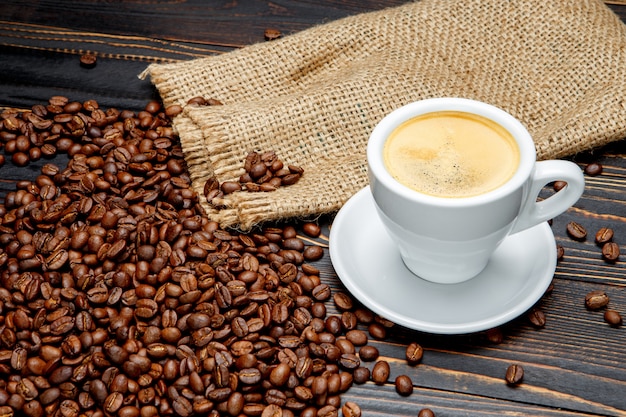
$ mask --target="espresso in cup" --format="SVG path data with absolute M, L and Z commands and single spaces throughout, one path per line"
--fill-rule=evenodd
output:
M 476 114 L 457 111 L 441 111 L 424 114 L 404 122 L 391 133 L 386 142 L 383 150 L 385 167 L 394 178 L 404 185 L 418 192 L 438 197 L 453 198 L 462 198 L 480 195 L 496 189 L 511 179 L 519 166 L 520 150 L 512 134 L 494 121 Z
M 486 103 L 462 98 L 444 97 L 417 101 L 396 109 L 380 121 L 371 133 L 367 147 L 368 173 L 371 191 L 379 218 L 395 244 L 406 267 L 418 277 L 437 283 L 455 284 L 468 280 L 478 275 L 486 266 L 495 250 L 508 236 L 529 229 L 562 213 L 576 202 L 584 190 L 584 178 L 579 167 L 573 162 L 561 160 L 537 161 L 534 141 L 522 123 L 505 111 Z M 540 201 L 538 195 L 546 185 L 555 181 L 564 181 L 568 186 Z

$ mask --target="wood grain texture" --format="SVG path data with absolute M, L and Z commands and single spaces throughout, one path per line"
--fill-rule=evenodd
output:
M 564 247 L 565 255 L 557 266 L 553 290 L 535 305 L 546 314 L 547 322 L 545 328 L 535 329 L 524 315 L 502 327 L 503 343 L 492 343 L 485 333 L 451 336 L 431 335 L 394 326 L 384 341 L 370 341 L 391 364 L 392 380 L 381 386 L 370 383 L 354 386 L 342 399 L 358 402 L 366 416 L 416 416 L 419 409 L 429 407 L 439 416 L 626 416 L 626 327 L 612 328 L 604 322 L 601 311 L 589 311 L 584 306 L 585 293 L 600 289 L 606 291 L 611 300 L 609 307 L 626 314 L 626 144 L 621 142 L 572 158 L 583 168 L 590 162 L 600 162 L 604 169 L 600 176 L 588 177 L 584 195 L 572 209 L 552 221 L 556 242 Z M 263 41 L 263 31 L 271 26 L 286 34 L 349 15 L 403 4 L 404 0 L 329 1 L 204 1 L 198 0 L 78 1 L 8 0 L 0 4 L 0 107 L 30 108 L 34 104 L 45 103 L 51 95 L 64 95 L 76 100 L 96 99 L 105 108 L 141 110 L 148 101 L 159 97 L 151 84 L 136 77 L 151 62 L 166 62 L 222 53 L 249 44 Z M 8 163 L 0 169 L 0 198 L 14 188 L 17 179 L 34 179 L 46 161 L 42 160 L 25 168 L 17 168 Z M 604 261 L 593 237 L 601 227 L 611 227 L 624 255 L 614 264 Z M 334 272 L 329 256 L 317 262 L 322 278 L 335 291 L 346 291 Z M 424 360 L 412 368 L 403 361 L 406 344 L 417 340 L 425 349 Z M 526 377 L 519 387 L 510 387 L 503 381 L 506 368 L 513 363 L 522 364 Z M 410 375 L 416 390 L 410 397 L 399 397 L 392 384 L 393 380 L 399 374 Z M 571 220 L 581 224 L 589 231 L 586 241 L 575 241 L 566 235 L 566 226 Z M 98 63 L 94 69 L 81 68 L 78 56 L 88 51 L 98 55 Z M 626 20 L 625 2 L 606 1 L 622 19 Z M 332 215 L 321 219 L 326 237 L 332 224 Z M 68 159 L 61 155 L 52 161 L 62 166 Z M 328 246 L 323 236 L 314 243 Z M 338 313 L 330 302 L 329 313 Z

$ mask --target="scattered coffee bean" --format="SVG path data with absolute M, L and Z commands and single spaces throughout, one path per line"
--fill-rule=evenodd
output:
M 315 223 L 309 222 L 303 224 L 302 229 L 305 234 L 311 237 L 316 238 L 320 236 L 321 234 L 321 230 L 320 226 Z
M 563 259 L 565 253 L 564 248 L 562 245 L 557 244 L 557 248 L 556 246 L 557 252 L 557 261 L 559 261 Z
M 585 239 L 587 235 L 587 232 L 585 228 L 580 224 L 576 222 L 572 221 L 570 221 L 567 225 L 566 230 L 569 236 L 573 239 L 578 240 L 580 241 Z
M 614 231 L 610 228 L 602 227 L 604 228 L 599 229 L 595 236 L 595 242 L 598 244 L 602 245 L 611 241 L 612 241 L 614 235 Z
M 524 375 L 524 371 L 521 365 L 513 364 L 508 367 L 506 371 L 505 378 L 507 384 L 512 385 L 516 385 L 521 383 L 523 379 Z
M 592 310 L 598 310 L 603 308 L 607 306 L 610 301 L 608 295 L 604 291 L 600 290 L 596 290 L 588 293 L 585 297 L 585 305 L 587 309 Z
M 590 163 L 584 168 L 584 172 L 588 175 L 593 176 L 597 176 L 601 174 L 603 170 L 603 168 L 601 164 L 597 163 L 593 162 L 595 163 Z
M 414 388 L 413 383 L 410 377 L 406 375 L 401 375 L 395 378 L 395 388 L 397 393 L 403 396 L 407 396 L 413 393 Z
M 91 53 L 87 53 L 80 56 L 80 65 L 85 68 L 94 68 L 97 62 L 97 58 L 95 54 Z
M 602 247 L 602 256 L 605 260 L 610 262 L 614 262 L 618 260 L 620 255 L 620 248 L 618 244 L 614 242 L 606 242 Z
M 279 38 L 283 35 L 282 34 L 279 30 L 272 28 L 266 28 L 264 32 L 264 38 L 269 41 L 274 40 Z
M 304 249 L 303 253 L 303 257 L 305 261 L 311 262 L 319 260 L 323 257 L 324 253 L 324 251 L 322 247 L 317 245 L 309 245 Z
M 553 184 L 553 188 L 555 191 L 559 191 L 567 186 L 567 182 L 563 181 L 555 181 Z
M 503 342 L 504 340 L 504 336 L 503 332 L 501 328 L 498 327 L 496 328 L 489 329 L 485 332 L 487 340 L 492 343 L 499 344 Z
M 536 328 L 541 328 L 545 327 L 546 321 L 546 317 L 543 311 L 539 309 L 533 308 L 527 315 L 527 317 L 532 326 Z
M 418 417 L 435 417 L 435 413 L 430 409 L 426 408 L 422 409 L 418 412 Z
M 385 339 L 386 335 L 386 329 L 383 324 L 377 323 L 373 323 L 368 326 L 368 331 L 371 337 L 375 338 L 373 339 L 381 340 Z
M 604 313 L 604 319 L 606 323 L 613 327 L 618 327 L 622 325 L 623 321 L 622 317 L 620 313 L 614 310 L 606 310 Z
M 422 346 L 415 342 L 411 342 L 406 348 L 405 355 L 406 360 L 409 365 L 413 366 L 417 364 L 422 361 L 423 355 L 423 350 Z
M 372 381 L 379 385 L 386 383 L 390 375 L 390 367 L 389 362 L 382 360 L 376 362 L 371 372 L 371 377 Z
M 362 412 L 360 408 L 356 403 L 349 401 L 348 401 L 343 405 L 342 410 L 343 417 L 361 417 Z

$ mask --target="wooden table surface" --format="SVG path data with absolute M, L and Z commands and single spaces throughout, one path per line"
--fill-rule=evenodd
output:
M 604 168 L 602 175 L 588 176 L 585 194 L 574 207 L 554 220 L 552 227 L 557 243 L 566 251 L 556 270 L 553 290 L 538 303 L 547 320 L 544 328 L 535 328 L 525 315 L 502 327 L 503 341 L 497 344 L 485 333 L 455 336 L 432 335 L 397 328 L 389 332 L 388 340 L 371 342 L 391 364 L 392 377 L 407 373 L 416 387 L 411 397 L 401 397 L 395 392 L 392 382 L 382 386 L 371 383 L 353 386 L 342 398 L 359 403 L 365 415 L 416 415 L 419 409 L 429 407 L 439 416 L 533 415 L 538 416 L 626 416 L 626 327 L 611 327 L 604 322 L 602 311 L 588 311 L 584 305 L 585 294 L 593 290 L 603 290 L 610 296 L 610 307 L 626 315 L 626 269 L 622 260 L 612 264 L 604 261 L 593 237 L 602 226 L 614 229 L 616 241 L 626 253 L 626 146 L 620 142 L 603 149 L 577 156 L 575 160 L 583 169 L 589 162 L 599 162 Z M 226 52 L 252 43 L 263 42 L 265 28 L 276 28 L 286 35 L 345 16 L 402 4 L 404 0 L 307 1 L 303 0 L 276 1 L 244 0 L 215 1 L 189 0 L 83 1 L 4 0 L 0 5 L 0 108 L 29 109 L 32 105 L 46 103 L 50 96 L 62 95 L 78 101 L 96 99 L 105 108 L 113 107 L 138 111 L 158 95 L 149 81 L 136 77 L 151 62 L 170 62 Z M 19 169 L 8 162 L 0 170 L 0 191 L 2 196 L 14 188 L 16 179 L 34 179 L 42 163 Z M 423 362 L 411 368 L 403 361 L 405 346 L 410 341 L 418 341 L 425 349 Z M 521 364 L 526 372 L 523 383 L 515 388 L 504 382 L 505 371 L 511 363 Z M 337 290 L 342 288 L 326 255 L 318 264 L 324 280 Z M 573 241 L 566 233 L 566 224 L 575 220 L 589 231 L 586 241 Z M 88 69 L 79 65 L 79 56 L 88 50 L 98 55 L 96 68 Z M 615 1 L 606 3 L 626 21 L 626 7 Z

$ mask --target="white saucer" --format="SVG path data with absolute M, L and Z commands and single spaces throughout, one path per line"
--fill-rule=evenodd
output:
M 376 313 L 396 323 L 411 329 L 438 334 L 462 334 L 486 330 L 508 322 L 524 313 L 540 299 L 552 280 L 556 266 L 556 244 L 552 231 L 546 222 L 507 238 L 496 251 L 483 272 L 471 280 L 458 284 L 436 284 L 417 277 L 405 267 L 395 246 L 379 219 L 369 187 L 366 187 L 353 196 L 341 209 L 332 223 L 329 240 L 331 261 L 338 276 L 348 290 L 362 303 Z

